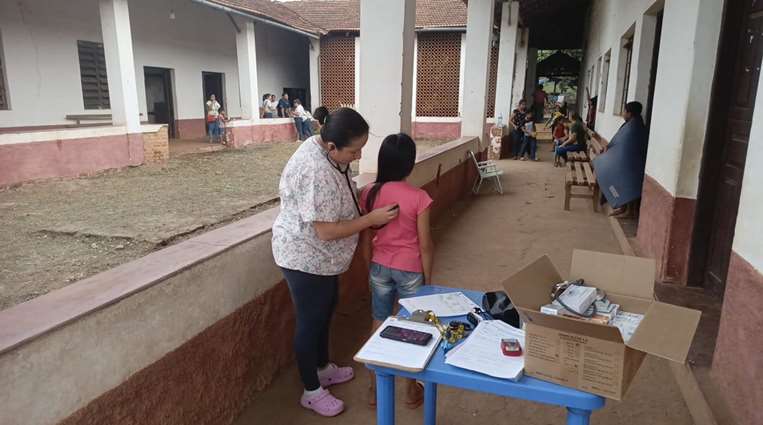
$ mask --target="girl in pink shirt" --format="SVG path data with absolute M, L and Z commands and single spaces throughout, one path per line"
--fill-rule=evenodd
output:
M 379 207 L 396 205 L 400 208 L 398 218 L 377 229 L 372 241 L 373 253 L 369 278 L 372 297 L 373 333 L 393 312 L 397 298 L 413 297 L 421 285 L 430 283 L 433 263 L 433 244 L 430 231 L 430 208 L 432 200 L 426 191 L 411 185 L 405 181 L 412 171 L 416 160 L 416 144 L 408 135 L 402 133 L 388 136 L 383 140 L 378 157 L 378 173 L 375 183 L 364 190 L 361 195 L 361 204 L 367 212 Z M 423 388 L 413 380 L 409 380 L 406 405 L 411 408 L 417 408 L 423 401 Z M 374 376 L 372 372 L 369 393 L 369 404 L 375 405 L 376 395 Z

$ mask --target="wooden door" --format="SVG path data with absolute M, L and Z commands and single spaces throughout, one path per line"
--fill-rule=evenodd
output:
M 728 62 L 719 66 L 719 71 L 726 65 L 725 72 L 717 73 L 714 94 L 724 104 L 714 110 L 709 119 L 719 121 L 717 131 L 709 133 L 708 143 L 716 146 L 706 149 L 702 176 L 703 184 L 700 194 L 700 203 L 713 199 L 712 206 L 706 206 L 707 212 L 704 223 L 698 219 L 698 226 L 708 225 L 704 266 L 701 277 L 704 286 L 712 292 L 722 296 L 724 290 L 734 234 L 747 150 L 763 51 L 763 0 L 748 0 L 737 2 L 729 2 L 724 28 L 726 41 L 720 47 L 728 49 L 720 55 L 720 60 Z

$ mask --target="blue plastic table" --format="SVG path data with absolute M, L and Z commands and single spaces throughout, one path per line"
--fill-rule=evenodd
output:
M 443 351 L 439 346 L 426 369 L 416 373 L 372 365 L 366 365 L 376 373 L 377 391 L 377 425 L 395 425 L 395 377 L 399 376 L 418 380 L 424 382 L 425 391 L 424 410 L 424 425 L 435 425 L 436 421 L 437 384 L 441 384 L 469 390 L 566 407 L 567 411 L 567 425 L 588 425 L 591 412 L 605 406 L 605 399 L 595 395 L 526 376 L 515 382 L 496 378 L 448 365 L 444 363 L 445 359 Z M 483 294 L 481 292 L 427 285 L 419 290 L 418 295 L 426 295 L 460 291 L 480 306 Z M 399 315 L 406 316 L 410 314 L 402 308 Z M 465 321 L 465 316 L 452 319 Z

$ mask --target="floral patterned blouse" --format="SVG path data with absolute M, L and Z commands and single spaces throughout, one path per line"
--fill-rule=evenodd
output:
M 281 210 L 273 226 L 272 249 L 276 264 L 283 268 L 317 275 L 328 276 L 338 275 L 348 270 L 358 243 L 358 235 L 332 241 L 323 241 L 318 238 L 313 222 L 335 222 L 356 219 L 358 215 L 353 193 L 357 194 L 355 183 L 350 179 L 352 191 L 348 185 L 345 176 L 330 163 L 327 157 L 327 153 L 319 143 L 320 136 L 313 136 L 306 140 L 297 150 L 289 160 L 282 173 L 279 185 L 279 193 L 281 201 Z

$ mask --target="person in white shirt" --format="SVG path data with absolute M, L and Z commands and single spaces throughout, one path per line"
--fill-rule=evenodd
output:
M 309 112 L 306 112 L 299 99 L 294 99 L 293 103 L 294 107 L 292 113 L 298 133 L 299 140 L 303 141 L 312 136 L 312 117 Z
M 208 101 L 206 103 L 206 119 L 208 126 L 209 143 L 213 143 L 216 138 L 220 137 L 220 130 L 218 122 L 219 111 L 221 107 L 220 103 L 217 102 L 215 94 L 211 94 Z
M 264 118 L 276 118 L 277 114 L 277 104 L 275 95 L 271 94 L 265 101 L 264 105 L 265 109 Z

